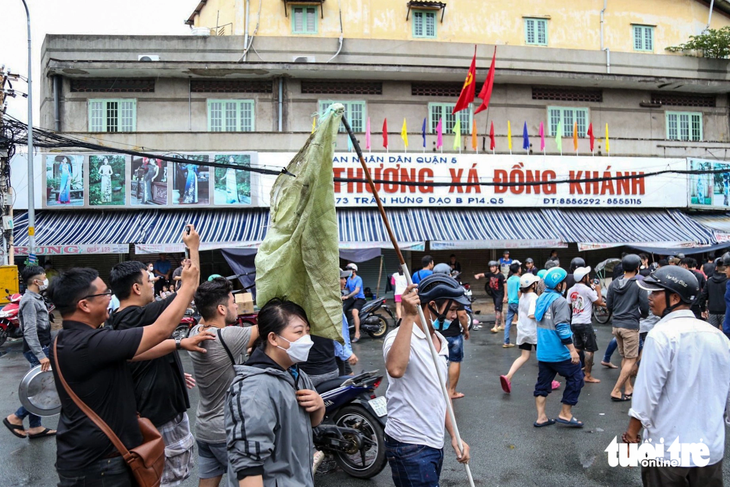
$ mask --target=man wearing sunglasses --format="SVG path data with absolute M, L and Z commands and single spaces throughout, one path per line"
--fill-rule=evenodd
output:
M 49 357 L 62 406 L 57 437 L 57 470 L 62 487 L 88 485 L 134 486 L 132 475 L 124 460 L 108 438 L 76 405 L 67 393 L 58 377 L 58 367 L 69 386 L 82 401 L 104 420 L 129 450 L 138 446 L 143 442 L 137 420 L 137 411 L 132 377 L 126 361 L 151 360 L 168 354 L 175 349 L 175 342 L 167 340 L 175 329 L 192 299 L 199 280 L 199 268 L 191 263 L 186 263 L 182 276 L 183 283 L 174 300 L 153 324 L 147 326 L 125 330 L 114 330 L 101 326 L 109 316 L 107 310 L 112 292 L 94 269 L 84 268 L 72 269 L 56 278 L 49 289 L 49 297 L 63 317 L 63 329 L 57 337 L 57 357 L 52 343 Z M 190 249 L 191 257 L 198 254 L 199 236 L 192 227 L 189 234 L 183 233 L 183 240 Z

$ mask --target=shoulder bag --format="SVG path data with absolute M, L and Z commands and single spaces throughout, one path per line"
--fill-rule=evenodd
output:
M 138 416 L 139 427 L 143 438 L 143 443 L 135 448 L 128 450 L 117 436 L 105 422 L 76 395 L 64 379 L 59 365 L 57 349 L 58 337 L 54 342 L 54 365 L 59 378 L 65 390 L 77 406 L 109 439 L 122 456 L 129 467 L 139 487 L 159 487 L 161 478 L 164 468 L 165 458 L 164 454 L 165 444 L 159 432 L 154 426 L 149 419 Z

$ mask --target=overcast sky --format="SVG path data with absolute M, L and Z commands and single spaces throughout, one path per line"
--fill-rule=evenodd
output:
M 198 4 L 199 0 L 126 0 L 120 1 L 98 0 L 26 0 L 30 11 L 33 58 L 34 98 L 34 120 L 38 120 L 39 94 L 40 83 L 36 82 L 42 74 L 40 64 L 40 50 L 46 34 L 72 34 L 183 35 L 189 34 L 189 27 L 184 23 Z M 25 10 L 21 0 L 0 0 L 0 17 L 2 24 L 0 31 L 0 63 L 15 72 L 27 76 L 27 27 Z M 8 101 L 8 113 L 27 122 L 27 98 L 15 97 Z M 12 86 L 22 91 L 27 91 L 27 85 L 21 81 Z

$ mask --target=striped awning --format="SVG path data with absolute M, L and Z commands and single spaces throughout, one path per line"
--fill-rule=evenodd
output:
M 635 246 L 661 246 L 667 248 L 674 248 L 708 246 L 717 242 L 709 229 L 699 224 L 678 210 L 570 210 L 546 209 L 543 212 L 558 231 L 562 239 L 567 242 L 579 243 L 579 250 L 586 250 L 626 245 Z
M 720 243 L 725 243 L 730 242 L 730 214 L 726 213 L 718 214 L 690 213 L 688 217 L 703 226 L 708 227 L 712 230 L 715 238 Z
M 424 229 L 432 250 L 465 249 L 525 248 L 567 247 L 542 211 L 531 209 L 509 210 L 452 209 L 431 209 L 411 210 L 415 225 Z
M 43 255 L 86 254 L 86 253 L 105 254 L 128 253 L 130 244 L 143 241 L 145 229 L 154 218 L 154 212 L 150 210 L 134 212 L 118 211 L 36 211 L 35 226 L 36 231 L 35 254 Z M 16 255 L 27 255 L 28 235 L 28 220 L 27 211 L 15 216 L 13 235 Z
M 378 210 L 362 210 L 342 209 L 337 212 L 339 231 L 340 247 L 345 249 L 368 248 L 376 247 L 385 248 L 392 248 L 392 244 Z M 424 250 L 426 237 L 421 226 L 415 225 L 410 210 L 394 209 L 385 209 L 393 231 L 401 248 L 411 250 Z

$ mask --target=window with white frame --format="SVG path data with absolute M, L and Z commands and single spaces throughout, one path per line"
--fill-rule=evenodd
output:
M 632 25 L 633 39 L 633 43 L 634 51 L 649 52 L 654 52 L 654 26 L 638 25 Z
M 699 141 L 703 140 L 703 133 L 702 112 L 666 112 L 666 123 L 667 139 L 671 140 L 694 141 Z
M 447 134 L 451 134 L 456 124 L 457 116 L 459 116 L 461 132 L 463 134 L 469 134 L 472 128 L 473 112 L 473 108 L 471 107 L 460 111 L 456 114 L 452 114 L 455 104 L 453 103 L 429 103 L 429 123 L 430 133 L 437 133 L 437 127 L 439 120 L 443 120 L 442 127 L 442 133 Z
M 89 132 L 132 132 L 136 131 L 136 99 L 89 99 L 88 104 L 89 119 L 88 126 Z
M 299 6 L 297 7 L 292 7 L 291 16 L 292 34 L 303 34 L 310 35 L 318 33 L 318 6 Z
M 252 132 L 255 128 L 255 123 L 254 100 L 223 100 L 209 99 L 207 103 L 208 119 L 208 131 L 213 132 Z
M 578 136 L 582 137 L 586 136 L 587 130 L 589 123 L 589 114 L 587 108 L 555 107 L 548 107 L 548 127 L 550 136 L 556 136 L 558 125 L 562 120 L 562 135 L 568 137 L 572 137 L 575 123 L 577 122 Z
M 413 10 L 412 30 L 413 38 L 429 38 L 436 39 L 436 26 L 437 22 L 436 18 L 437 14 L 435 11 L 425 10 Z
M 329 106 L 335 103 L 339 103 L 345 106 L 345 115 L 354 133 L 360 133 L 365 132 L 366 120 L 366 101 L 350 101 L 328 100 L 319 100 L 319 113 L 323 115 Z M 342 123 L 340 125 L 339 132 L 343 133 L 347 131 Z
M 529 45 L 533 45 L 548 46 L 548 28 L 547 19 L 531 18 L 525 18 L 525 42 Z

